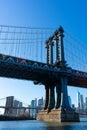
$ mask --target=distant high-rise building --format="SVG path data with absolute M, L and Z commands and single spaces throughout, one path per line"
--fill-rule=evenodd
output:
M 86 109 L 87 111 L 87 96 L 85 99 Z
M 72 107 L 71 97 L 69 95 L 68 98 L 70 107 Z
M 37 107 L 37 98 L 35 98 L 34 108 L 35 107 Z
M 34 99 L 36 100 L 32 100 L 31 103 L 31 107 L 32 109 L 30 111 L 30 115 L 34 117 L 35 117 L 36 113 L 37 102 L 37 98 Z
M 84 101 L 83 105 L 83 109 L 86 110 L 86 103 Z
M 41 99 L 38 100 L 38 105 L 37 105 L 37 98 L 35 98 L 36 99 L 31 101 L 31 105 L 30 106 L 31 108 L 34 108 L 34 109 L 30 109 L 29 113 L 30 113 L 30 116 L 36 117 L 37 116 L 37 114 L 42 106 L 43 107 L 43 102 L 45 102 L 43 101 L 43 97 Z M 38 107 L 40 107 L 39 109 Z M 38 107 L 37 106 L 38 106 Z
M 76 104 L 77 106 L 76 107 L 80 109 L 80 93 L 79 91 L 76 95 L 77 103 Z
M 14 100 L 13 105 L 14 107 L 18 107 L 19 105 L 19 101 L 18 100 Z
M 40 99 L 38 99 L 38 107 L 43 107 L 44 101 L 43 102 L 43 97 Z
M 24 109 L 22 108 L 23 109 L 18 109 L 18 114 L 23 114 L 24 113 Z M 19 102 L 18 106 L 21 107 L 22 107 L 23 103 L 22 105 L 22 102 Z
M 13 105 L 15 107 L 22 107 L 22 102 L 18 101 L 19 100 L 14 100 Z M 23 113 L 23 110 L 21 109 L 14 109 L 13 112 L 13 114 L 19 114 Z
M 35 101 L 36 100 L 32 100 L 31 103 L 31 107 L 34 107 Z
M 19 101 L 15 100 L 14 99 L 13 105 L 14 107 L 18 107 Z M 13 114 L 18 114 L 17 111 L 19 109 L 13 109 Z
M 44 104 L 44 102 L 43 97 L 39 99 L 38 100 L 38 106 L 37 113 L 41 110 Z
M 83 95 L 80 95 L 80 109 L 84 109 L 84 106 Z

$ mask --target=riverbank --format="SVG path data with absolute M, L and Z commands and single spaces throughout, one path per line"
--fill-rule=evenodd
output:
M 25 116 L 12 116 L 4 115 L 0 115 L 0 121 L 6 121 L 19 120 L 35 120 L 35 118 L 33 118 Z

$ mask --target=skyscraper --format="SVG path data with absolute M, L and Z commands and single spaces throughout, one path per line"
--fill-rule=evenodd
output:
M 13 102 L 13 106 L 16 107 L 18 107 L 19 101 L 15 100 Z M 13 109 L 13 114 L 18 114 L 18 111 L 17 113 L 18 109 Z
M 44 105 L 43 101 L 43 97 L 40 99 L 38 99 L 38 107 L 43 107 L 43 103 Z
M 19 100 L 14 100 L 13 105 L 15 107 L 22 107 L 22 102 L 18 101 Z M 14 109 L 13 112 L 13 114 L 21 114 L 22 110 L 21 112 L 21 109 Z
M 86 102 L 86 111 L 87 109 L 87 97 L 85 98 Z
M 69 95 L 68 98 L 70 107 L 72 107 L 71 97 Z
M 83 96 L 84 95 L 80 95 L 80 109 L 82 109 L 83 111 L 84 107 Z
M 31 107 L 32 109 L 30 111 L 30 115 L 34 117 L 35 117 L 36 113 L 36 107 L 35 109 L 33 108 L 37 106 L 37 98 L 34 99 L 36 100 L 32 100 L 31 103 Z
M 34 108 L 35 107 L 37 106 L 37 98 L 35 98 Z
M 76 103 L 76 107 L 80 109 L 80 92 L 77 92 L 76 97 L 76 101 L 77 99 Z

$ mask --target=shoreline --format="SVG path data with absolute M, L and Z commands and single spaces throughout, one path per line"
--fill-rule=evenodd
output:
M 10 116 L 4 115 L 0 115 L 0 121 L 8 121 L 21 120 L 37 120 L 34 118 L 23 116 Z

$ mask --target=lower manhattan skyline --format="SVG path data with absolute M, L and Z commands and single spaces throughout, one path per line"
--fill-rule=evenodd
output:
M 13 96 L 21 101 L 23 101 L 28 104 L 30 104 L 32 99 L 33 101 L 35 98 L 40 99 L 42 96 L 45 100 L 45 93 L 44 86 L 42 85 L 35 85 L 30 81 L 26 81 L 22 82 L 22 80 L 8 79 L 6 77 L 5 81 L 7 82 L 3 83 L 3 78 L 1 78 L 1 82 L 2 84 L 4 89 L 3 90 L 1 96 L 0 94 L 0 99 L 10 96 Z M 75 104 L 75 108 L 77 106 L 76 95 L 79 91 L 84 97 L 84 101 L 86 97 L 86 89 L 74 87 L 68 87 L 68 96 L 70 96 L 72 101 L 72 104 Z M 24 90 L 20 95 L 21 88 L 22 90 L 25 84 L 25 88 Z M 26 97 L 26 94 L 25 94 L 27 90 L 31 90 L 29 91 L 30 93 L 29 95 L 28 92 Z M 37 87 L 39 91 L 38 92 L 41 93 L 37 95 L 37 89 Z M 75 91 L 74 92 L 72 96 L 71 91 Z M 16 92 L 15 94 L 15 90 L 14 92 L 15 88 L 17 88 Z M 17 83 L 18 83 L 16 87 L 15 84 Z M 6 83 L 6 86 L 3 85 L 4 84 Z M 11 88 L 12 90 L 9 92 L 9 91 Z M 28 85 L 29 83 L 30 85 L 30 86 Z M 10 86 L 9 84 L 10 81 Z M 22 84 L 21 86 L 19 85 Z M 36 91 L 33 91 L 34 90 Z

